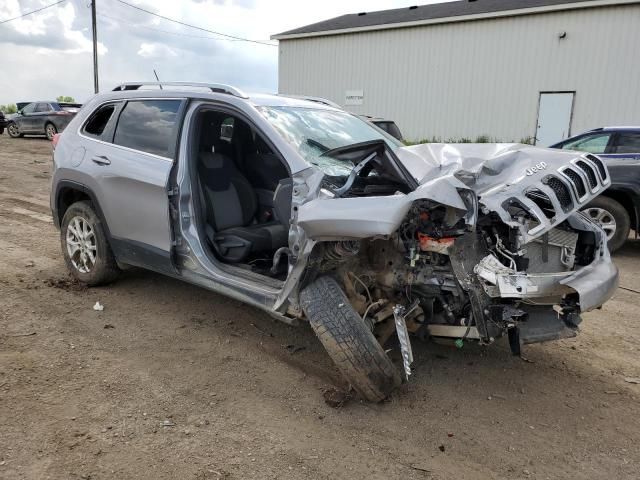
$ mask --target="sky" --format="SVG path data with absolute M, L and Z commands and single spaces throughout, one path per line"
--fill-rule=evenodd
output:
M 278 47 L 231 40 L 176 24 L 134 9 L 115 0 L 96 0 L 97 9 L 100 91 L 110 90 L 120 83 L 128 81 L 154 81 L 154 68 L 162 81 L 189 81 L 227 83 L 251 92 L 277 92 Z M 71 96 L 82 103 L 93 94 L 91 13 L 89 0 L 67 0 L 61 4 L 29 16 L 0 25 L 0 104 L 52 99 L 60 95 Z M 180 21 L 235 36 L 277 44 L 269 38 L 274 34 L 344 14 L 404 7 L 437 1 L 395 0 L 330 0 L 313 1 L 291 0 L 126 0 L 131 4 Z M 50 4 L 56 0 L 0 0 L 0 22 Z

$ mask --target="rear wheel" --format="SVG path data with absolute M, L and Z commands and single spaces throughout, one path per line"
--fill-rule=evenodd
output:
M 51 123 L 47 123 L 45 127 L 45 132 L 47 137 L 50 141 L 53 140 L 54 135 L 58 132 L 56 126 Z
M 609 251 L 613 252 L 619 249 L 626 241 L 630 231 L 630 217 L 623 205 L 609 197 L 601 196 L 596 198 L 591 202 L 583 210 L 588 216 L 604 230 L 607 236 Z
M 12 122 L 7 126 L 8 134 L 13 138 L 18 138 L 23 136 L 20 132 L 18 125 L 14 122 Z
M 401 382 L 400 374 L 371 331 L 352 307 L 344 292 L 336 280 L 324 275 L 301 291 L 301 305 L 313 329 L 330 356 L 342 374 L 362 397 L 368 401 L 377 402 L 384 400 Z
M 68 208 L 64 215 L 61 226 L 61 245 L 65 261 L 70 272 L 77 280 L 90 286 L 95 286 L 111 282 L 118 276 L 119 270 L 109 244 L 102 224 L 89 201 L 81 201 L 73 204 Z

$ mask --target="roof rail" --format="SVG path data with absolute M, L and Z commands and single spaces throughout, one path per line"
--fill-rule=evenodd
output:
M 224 84 L 211 83 L 185 82 L 129 82 L 118 85 L 113 91 L 137 90 L 143 86 L 158 86 L 161 88 L 165 86 L 177 86 L 190 87 L 207 88 L 216 93 L 223 93 L 246 99 L 249 98 L 243 91 L 235 87 Z
M 338 109 L 343 110 L 343 107 L 332 101 L 321 97 L 310 96 L 306 95 L 296 95 L 282 94 L 278 94 L 279 96 L 297 99 L 302 100 L 309 101 L 326 105 Z

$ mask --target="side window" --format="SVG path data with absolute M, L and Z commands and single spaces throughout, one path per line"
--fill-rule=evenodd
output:
M 611 135 L 611 133 L 603 133 L 599 134 L 589 135 L 573 141 L 569 142 L 562 146 L 562 149 L 579 151 L 597 154 L 604 154 Z
M 134 100 L 128 101 L 119 117 L 113 142 L 118 145 L 169 158 L 174 158 L 177 131 L 176 126 L 177 113 L 181 103 L 181 100 Z
M 379 128 L 388 133 L 389 133 L 389 122 L 374 122 L 375 125 Z
M 117 104 L 108 104 L 101 107 L 91 115 L 83 129 L 84 133 L 90 136 L 98 138 L 102 136 L 110 120 L 113 116 L 117 108 Z
M 615 149 L 615 153 L 632 153 L 636 154 L 640 153 L 640 132 L 622 132 L 624 133 L 619 133 Z
M 35 103 L 32 103 L 27 105 L 22 109 L 22 113 L 25 114 L 30 114 L 34 112 L 36 105 Z
M 35 111 L 36 113 L 40 113 L 49 112 L 51 109 L 50 105 L 45 103 L 38 103 L 36 106 Z

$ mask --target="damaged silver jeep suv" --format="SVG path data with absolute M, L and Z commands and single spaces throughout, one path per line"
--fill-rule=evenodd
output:
M 610 185 L 608 170 L 598 156 L 512 144 L 423 145 L 407 147 L 361 118 L 324 104 L 276 95 L 248 95 L 227 85 L 157 84 L 125 84 L 88 102 L 55 144 L 51 206 L 56 224 L 60 227 L 62 252 L 69 270 L 80 281 L 93 286 L 112 281 L 124 266 L 140 266 L 196 284 L 255 306 L 286 322 L 308 321 L 340 371 L 363 399 L 381 401 L 411 372 L 412 353 L 410 338 L 447 337 L 459 343 L 472 340 L 487 344 L 506 335 L 515 354 L 525 344 L 575 336 L 582 313 L 601 306 L 616 290 L 618 273 L 608 254 L 605 233 L 579 210 Z

